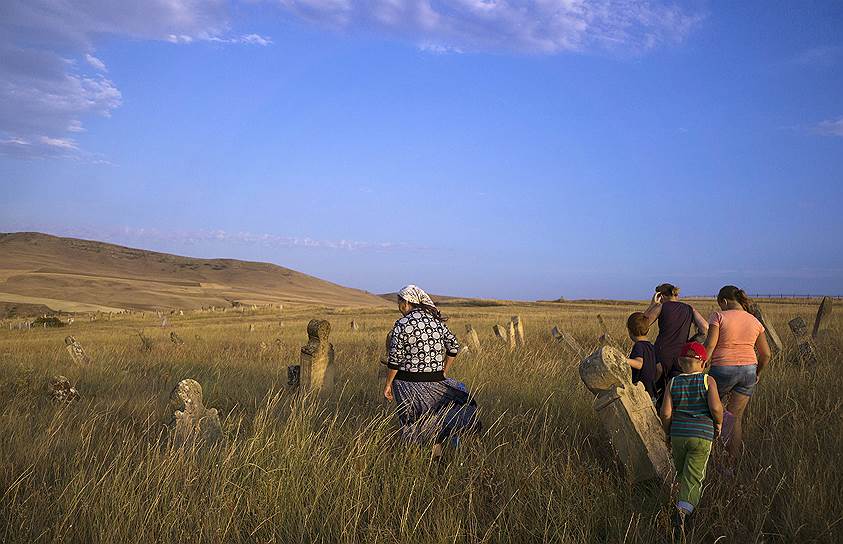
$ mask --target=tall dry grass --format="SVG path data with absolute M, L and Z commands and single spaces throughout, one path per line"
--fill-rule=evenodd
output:
M 0 331 L 0 541 L 14 542 L 664 542 L 669 530 L 670 501 L 651 486 L 627 484 L 618 468 L 576 369 L 579 361 L 549 336 L 552 324 L 564 325 L 585 347 L 594 348 L 599 331 L 595 315 L 602 313 L 616 338 L 625 340 L 624 319 L 635 305 L 566 303 L 507 307 L 448 307 L 451 328 L 460 336 L 469 321 L 480 332 L 485 352 L 458 357 L 453 373 L 477 391 L 485 427 L 481 436 L 464 440 L 443 465 L 430 464 L 429 451 L 400 443 L 395 436 L 394 407 L 381 399 L 381 386 L 376 377 L 385 333 L 397 315 L 389 311 L 350 312 L 325 309 L 252 315 L 204 314 L 169 317 L 171 328 L 161 329 L 156 318 L 123 317 L 107 322 L 77 322 L 65 330 Z M 821 347 L 819 367 L 805 370 L 788 362 L 795 348 L 785 322 L 795 314 L 812 320 L 815 306 L 780 304 L 765 307 L 789 346 L 768 371 L 750 405 L 746 430 L 746 455 L 733 478 L 711 472 L 697 518 L 694 542 L 838 542 L 843 532 L 843 394 L 843 380 L 838 365 L 843 344 L 837 335 Z M 211 449 L 177 450 L 168 447 L 167 396 L 178 380 L 189 377 L 203 383 L 206 404 L 220 410 L 227 439 Z M 286 365 L 295 363 L 311 316 L 331 320 L 341 388 L 327 401 L 284 392 Z M 528 344 L 512 355 L 492 342 L 491 325 L 517 313 L 525 319 Z M 69 376 L 84 398 L 68 407 L 55 406 L 46 399 L 44 384 L 55 373 Z M 89 368 L 75 367 L 64 350 L 63 336 L 73 333 L 95 360 Z M 139 328 L 155 342 L 152 351 L 140 351 Z M 175 329 L 187 344 L 177 349 L 166 336 Z M 348 330 L 352 317 L 364 327 L 358 332 Z M 699 301 L 698 308 L 706 314 L 714 306 Z

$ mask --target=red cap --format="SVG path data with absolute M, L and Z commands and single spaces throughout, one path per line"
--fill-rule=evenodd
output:
M 701 359 L 704 363 L 707 359 L 707 354 L 706 350 L 704 346 L 698 342 L 688 342 L 682 347 L 681 356 L 686 357 L 691 357 Z

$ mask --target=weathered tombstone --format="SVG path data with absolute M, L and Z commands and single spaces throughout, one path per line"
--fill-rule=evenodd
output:
M 510 321 L 508 324 L 508 343 L 507 345 L 510 352 L 514 351 L 516 347 L 516 331 L 514 322 Z
M 301 348 L 300 362 L 301 366 L 301 376 L 300 383 L 305 389 L 319 391 L 322 395 L 332 393 L 334 385 L 334 348 L 328 341 L 331 329 L 329 321 L 315 319 L 310 321 L 307 327 L 308 343 Z
M 175 424 L 173 439 L 176 446 L 195 444 L 199 443 L 212 444 L 219 440 L 222 436 L 222 430 L 217 410 L 213 408 L 206 408 L 203 403 L 202 388 L 199 383 L 191 379 L 185 379 L 178 383 L 170 395 L 171 404 L 179 408 L 174 412 Z
M 817 361 L 816 349 L 812 338 L 808 331 L 807 325 L 802 317 L 796 317 L 789 322 L 789 326 L 795 337 L 797 342 L 797 354 L 799 361 L 802 366 L 812 366 L 816 365 Z
M 466 345 L 470 348 L 472 352 L 477 353 L 481 353 L 481 346 L 477 332 L 474 329 L 471 324 L 466 324 Z
M 255 331 L 255 326 L 254 324 L 250 324 L 248 329 L 250 333 L 254 333 Z
M 75 364 L 79 364 L 86 365 L 91 363 L 91 359 L 76 339 L 72 336 L 68 336 L 65 338 L 66 350 L 70 355 Z
M 149 338 L 144 335 L 142 331 L 138 331 L 138 335 L 141 341 L 141 348 L 140 346 L 141 351 L 148 351 L 152 350 L 153 346 L 153 341 Z
M 49 395 L 51 400 L 56 403 L 69 404 L 80 398 L 78 391 L 72 387 L 70 380 L 64 376 L 55 376 L 50 380 L 48 388 Z
M 630 368 L 623 353 L 610 346 L 602 346 L 582 361 L 579 368 L 581 379 L 589 390 L 596 395 L 592 405 L 608 435 L 614 450 L 625 467 L 628 478 L 634 482 L 659 479 L 669 486 L 675 477 L 665 434 L 651 399 L 641 383 L 632 385 Z
M 563 342 L 567 349 L 572 352 L 576 357 L 581 357 L 585 354 L 581 346 L 578 342 L 568 331 L 556 326 L 555 325 L 551 331 L 552 336 L 559 341 Z
M 179 316 L 184 316 L 184 312 L 183 310 L 179 310 Z
M 164 328 L 168 326 L 168 321 L 166 317 L 164 317 L 161 322 L 161 327 Z
M 819 332 L 826 327 L 833 309 L 833 303 L 831 297 L 825 296 L 822 300 L 817 312 L 812 333 L 812 338 L 817 339 Z
M 356 331 L 360 329 L 359 323 L 358 325 L 356 322 L 357 321 L 352 320 L 350 324 L 350 327 L 352 331 Z
M 597 319 L 601 330 L 601 334 L 599 338 L 600 345 L 608 345 L 613 347 L 617 345 L 612 337 L 609 332 L 605 322 L 601 314 L 597 314 Z
M 170 337 L 170 341 L 175 345 L 180 347 L 184 345 L 184 342 L 180 337 L 175 331 L 172 331 L 169 336 Z
M 525 339 L 523 323 L 522 319 L 518 316 L 513 316 L 511 319 L 511 328 L 514 332 L 514 336 L 515 342 L 517 346 L 523 346 L 525 343 Z
M 301 365 L 291 365 L 287 367 L 287 375 L 288 379 L 287 383 L 289 388 L 298 388 L 300 384 Z
M 783 349 L 783 344 L 771 321 L 766 318 L 759 304 L 755 303 L 748 308 L 749 313 L 756 317 L 765 329 L 766 336 L 773 355 L 780 353 Z
M 502 326 L 498 324 L 493 325 L 493 330 L 495 337 L 505 343 L 508 343 L 508 336 L 507 329 Z

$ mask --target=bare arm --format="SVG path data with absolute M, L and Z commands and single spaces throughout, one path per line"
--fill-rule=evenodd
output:
M 719 325 L 710 324 L 709 326 L 705 343 L 705 349 L 708 356 L 709 364 L 713 353 L 719 339 Z
M 635 358 L 628 358 L 627 361 L 631 368 L 640 370 L 643 366 L 643 357 L 637 357 Z
M 692 308 L 693 314 L 693 319 L 694 323 L 699 331 L 703 334 L 707 334 L 709 326 L 707 321 L 703 317 L 697 310 Z
M 672 419 L 672 401 L 671 392 L 672 378 L 666 386 L 660 414 L 662 424 L 666 434 L 669 436 Z
M 444 363 L 443 374 L 443 375 L 447 376 L 450 367 L 454 361 L 456 357 L 451 355 L 446 355 Z
M 657 320 L 660 314 L 662 307 L 662 295 L 659 293 L 655 293 L 651 301 L 650 305 L 644 312 L 644 313 L 648 320 L 648 328 Z
M 390 368 L 387 373 L 386 382 L 384 392 L 384 396 L 387 400 L 392 401 L 394 400 L 392 389 L 393 382 L 398 370 Z
M 755 345 L 757 353 L 757 374 L 760 374 L 765 367 L 769 363 L 771 356 L 771 350 L 768 343 L 767 337 L 765 332 L 761 332 L 756 340 Z
M 718 435 L 722 426 L 724 411 L 719 395 L 716 382 L 712 376 L 705 376 L 708 384 L 707 400 L 710 412 L 713 418 Z

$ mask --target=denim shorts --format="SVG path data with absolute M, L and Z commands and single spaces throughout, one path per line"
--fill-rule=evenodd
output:
M 748 365 L 722 366 L 712 366 L 709 371 L 709 375 L 715 379 L 718 388 L 718 392 L 721 397 L 732 391 L 747 396 L 752 396 L 757 379 L 757 364 L 750 364 Z

